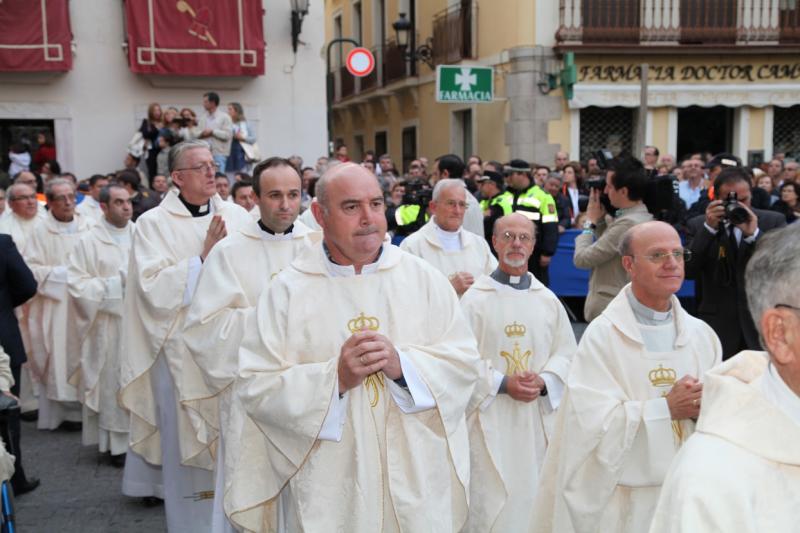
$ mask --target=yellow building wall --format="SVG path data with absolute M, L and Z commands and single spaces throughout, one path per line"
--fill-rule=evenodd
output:
M 666 153 L 669 144 L 668 139 L 669 135 L 668 128 L 668 108 L 663 107 L 652 109 L 652 142 L 651 144 L 659 148 L 660 153 Z
M 548 124 L 548 143 L 561 145 L 561 150 L 569 152 L 570 160 L 577 160 L 580 154 L 573 154 L 571 150 L 571 111 L 568 106 L 567 100 L 562 97 L 561 102 L 562 107 L 561 112 L 561 117 L 555 120 L 551 120 Z M 552 93 L 562 96 L 562 91 L 559 89 Z M 552 162 L 545 161 L 543 162 L 538 162 L 549 166 Z
M 765 149 L 764 142 L 765 108 L 750 108 L 750 123 L 748 145 L 748 150 L 760 150 Z

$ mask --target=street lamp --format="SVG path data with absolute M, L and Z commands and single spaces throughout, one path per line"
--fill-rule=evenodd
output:
M 291 31 L 293 52 L 296 54 L 299 42 L 299 38 L 302 28 L 302 23 L 304 16 L 308 13 L 309 5 L 309 0 L 290 0 L 291 8 Z
M 406 13 L 399 13 L 399 18 L 392 25 L 396 34 L 396 44 L 403 54 L 404 59 L 408 62 L 422 61 L 432 69 L 434 68 L 432 42 L 430 38 L 425 43 L 414 49 L 413 43 L 409 48 L 409 43 L 413 37 L 414 28 L 412 22 L 407 18 Z

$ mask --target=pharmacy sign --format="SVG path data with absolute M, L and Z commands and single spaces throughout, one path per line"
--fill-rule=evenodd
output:
M 493 67 L 455 66 L 438 65 L 437 69 L 436 88 L 436 101 L 451 103 L 476 103 L 491 102 L 493 98 Z

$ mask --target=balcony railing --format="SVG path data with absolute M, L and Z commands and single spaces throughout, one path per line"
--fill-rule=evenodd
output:
M 397 46 L 395 42 L 390 41 L 383 49 L 383 85 L 387 85 L 395 81 L 401 80 L 407 76 L 407 62 L 401 49 Z
M 800 6 L 798 0 L 560 0 L 560 26 L 555 37 L 561 45 L 648 44 L 723 45 L 759 43 L 800 43 Z
M 464 1 L 460 4 L 441 12 L 434 17 L 433 26 L 433 59 L 436 64 L 445 64 L 454 63 L 473 56 L 473 7 L 471 2 Z

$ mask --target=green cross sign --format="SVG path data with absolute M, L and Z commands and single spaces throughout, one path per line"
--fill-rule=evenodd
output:
M 493 67 L 455 66 L 438 65 L 437 69 L 436 88 L 436 101 L 452 103 L 474 103 L 491 102 L 493 98 Z

